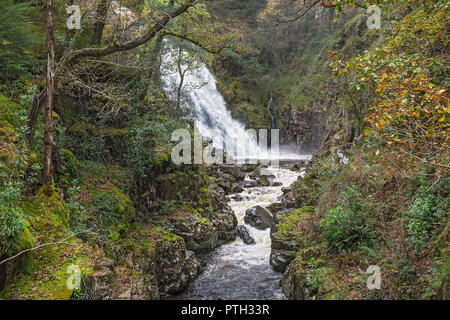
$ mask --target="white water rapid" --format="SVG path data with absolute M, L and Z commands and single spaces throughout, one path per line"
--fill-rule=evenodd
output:
M 246 188 L 242 193 L 230 196 L 229 206 L 234 210 L 239 223 L 245 225 L 256 242 L 256 245 L 247 245 L 239 238 L 228 244 L 223 245 L 210 254 L 207 264 L 203 273 L 191 283 L 188 289 L 181 298 L 193 300 L 213 300 L 217 299 L 228 300 L 281 300 L 286 299 L 280 287 L 281 274 L 273 270 L 269 263 L 271 248 L 270 229 L 258 230 L 244 223 L 245 211 L 255 205 L 266 206 L 276 201 L 282 194 L 281 188 L 286 187 L 295 181 L 300 173 L 284 169 L 275 169 L 269 170 L 276 176 L 276 180 L 281 182 L 282 186 L 274 187 L 258 187 Z

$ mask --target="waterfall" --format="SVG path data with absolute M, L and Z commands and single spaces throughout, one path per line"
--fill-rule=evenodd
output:
M 278 151 L 268 150 L 267 145 L 258 145 L 255 133 L 245 129 L 244 125 L 232 117 L 227 108 L 225 100 L 217 88 L 216 84 L 216 80 L 214 76 L 203 63 L 188 61 L 183 61 L 179 62 L 179 50 L 165 40 L 166 53 L 163 54 L 161 68 L 161 78 L 165 92 L 173 101 L 180 101 L 180 83 L 182 84 L 184 95 L 181 103 L 183 107 L 189 108 L 194 112 L 195 118 L 195 125 L 200 134 L 204 137 L 208 137 L 212 139 L 214 147 L 223 149 L 229 154 L 233 156 L 237 154 L 243 158 L 260 159 L 295 159 L 299 157 L 299 154 L 284 152 L 281 158 Z M 229 150 L 230 142 L 235 150 Z
M 274 105 L 273 102 L 273 93 L 271 90 L 270 94 L 270 98 L 269 101 L 267 105 L 267 109 L 270 117 L 271 118 L 271 122 L 272 128 L 276 128 L 276 121 L 274 115 L 272 113 L 272 108 L 270 108 Z

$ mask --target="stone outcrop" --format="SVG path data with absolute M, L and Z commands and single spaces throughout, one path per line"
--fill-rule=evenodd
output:
M 273 216 L 269 210 L 260 206 L 256 206 L 246 210 L 244 221 L 248 224 L 260 230 L 263 230 L 269 228 L 273 225 Z
M 303 247 L 305 241 L 303 233 L 310 224 L 309 219 L 314 211 L 314 207 L 305 207 L 300 209 L 288 211 L 280 211 L 276 217 L 274 226 L 271 229 L 271 247 L 270 264 L 274 270 L 283 273 L 291 261 L 295 258 L 296 252 Z
M 242 239 L 245 244 L 249 245 L 256 244 L 256 243 L 255 239 L 251 237 L 247 228 L 244 225 L 240 225 L 236 227 L 236 233 L 238 237 Z

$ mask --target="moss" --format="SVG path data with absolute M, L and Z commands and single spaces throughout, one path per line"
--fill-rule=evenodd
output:
M 19 125 L 19 119 L 18 115 L 22 109 L 23 108 L 19 105 L 10 101 L 9 99 L 4 96 L 0 94 L 0 125 L 3 121 L 11 124 L 16 129 Z
M 172 233 L 168 232 L 163 232 L 164 236 L 163 234 L 162 240 L 164 241 L 171 242 L 180 242 L 184 243 L 184 239 L 181 237 Z
M 130 228 L 130 224 L 135 217 L 135 209 L 130 198 L 126 195 L 118 188 L 110 183 L 103 184 L 94 186 L 93 185 L 89 185 L 82 188 L 82 198 L 81 203 L 85 208 L 90 208 L 86 214 L 85 218 L 87 221 L 88 226 L 94 224 L 97 229 L 101 230 L 109 236 L 111 240 L 116 241 L 127 236 Z
M 289 241 L 293 240 L 297 246 L 305 244 L 304 230 L 308 228 L 308 222 L 315 211 L 315 207 L 302 207 L 284 215 L 280 219 L 279 223 L 277 226 L 277 232 L 278 236 L 281 241 Z
M 97 136 L 109 137 L 118 136 L 124 136 L 128 133 L 128 129 L 116 128 L 97 128 L 90 124 L 82 123 L 77 123 L 70 128 L 71 131 L 77 133 L 83 133 L 87 131 L 89 133 L 93 134 Z
M 2 120 L 1 122 L 0 120 L 0 136 L 4 137 L 2 138 L 9 142 L 15 142 L 17 138 L 16 138 L 15 134 L 15 130 L 13 126 L 13 125 L 6 121 Z
M 53 190 L 51 196 L 47 197 L 41 188 L 36 196 L 24 199 L 22 204 L 30 223 L 28 224 L 21 241 L 21 248 L 39 243 L 42 247 L 29 253 L 30 264 L 14 278 L 0 294 L 0 298 L 8 299 L 14 294 L 20 299 L 36 299 L 63 300 L 70 299 L 72 292 L 67 286 L 67 268 L 73 264 L 79 267 L 83 274 L 90 274 L 94 265 L 93 260 L 102 253 L 81 242 L 68 227 L 67 221 L 68 213 L 64 202 L 59 199 L 59 195 Z
M 30 165 L 34 164 L 38 162 L 38 158 L 36 154 L 36 152 L 35 154 L 34 152 L 30 154 L 29 159 L 29 165 Z
M 203 218 L 200 219 L 200 223 L 204 225 L 210 225 L 211 223 L 208 219 L 203 217 Z
M 30 230 L 31 226 L 29 222 L 25 220 L 25 227 L 16 239 L 16 245 L 14 249 L 13 255 L 27 249 L 34 247 L 36 242 Z

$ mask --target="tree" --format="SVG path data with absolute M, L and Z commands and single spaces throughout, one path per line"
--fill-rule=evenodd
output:
M 56 82 L 63 69 L 71 62 L 77 59 L 85 57 L 103 57 L 118 52 L 128 51 L 144 44 L 159 34 L 173 19 L 182 15 L 195 5 L 201 1 L 199 0 L 186 0 L 184 4 L 180 4 L 172 9 L 168 12 L 163 12 L 152 19 L 153 22 L 147 30 L 132 40 L 120 43 L 114 42 L 104 47 L 90 47 L 78 49 L 69 48 L 56 66 L 54 74 L 54 82 Z M 37 119 L 43 103 L 46 99 L 47 88 L 45 88 L 35 99 L 29 112 L 27 120 L 28 139 L 32 144 Z M 211 0 L 203 0 L 207 2 Z
M 47 190 L 46 189 L 47 194 L 51 193 L 52 178 L 51 169 L 51 164 L 53 145 L 53 124 L 52 119 L 54 95 L 55 58 L 54 43 L 54 37 L 53 14 L 54 10 L 53 5 L 53 0 L 47 0 L 47 38 L 46 43 L 47 53 L 46 76 L 46 96 L 45 113 L 44 120 L 45 118 L 44 133 L 44 155 L 43 178 L 43 183 Z
M 136 38 L 122 37 L 127 40 L 120 41 L 116 36 L 108 45 L 75 49 L 75 44 L 79 31 L 75 33 L 71 44 L 56 64 L 55 62 L 53 34 L 53 1 L 49 0 L 47 11 L 48 19 L 47 52 L 47 79 L 46 86 L 35 99 L 29 111 L 27 119 L 27 128 L 28 140 L 32 145 L 37 118 L 45 101 L 44 155 L 44 165 L 43 184 L 48 187 L 52 184 L 51 169 L 51 158 L 53 142 L 52 109 L 55 86 L 59 78 L 71 63 L 81 58 L 90 57 L 98 58 L 108 56 L 114 53 L 123 52 L 130 50 L 145 44 L 156 37 L 162 43 L 162 37 L 167 35 L 180 38 L 213 53 L 218 53 L 223 47 L 218 49 L 203 45 L 204 38 L 194 36 L 197 27 L 186 28 L 187 24 L 196 25 L 201 17 L 206 12 L 202 6 L 198 9 L 192 9 L 193 13 L 185 20 L 189 23 L 180 22 L 184 31 L 190 29 L 191 33 L 181 33 L 176 23 L 171 23 L 176 19 L 198 4 L 209 0 L 203 0 L 165 1 L 156 1 L 157 10 L 146 18 L 150 23 L 145 32 L 139 32 Z M 98 23 L 95 28 L 92 43 L 100 45 L 103 32 L 103 28 Z M 98 6 L 97 15 L 98 19 L 107 14 L 104 10 L 107 3 L 103 2 Z M 136 21 L 132 24 L 142 24 L 142 21 Z M 211 32 L 211 28 L 204 32 Z

